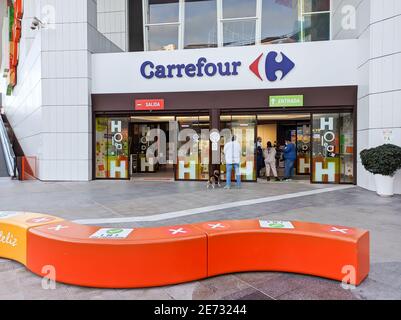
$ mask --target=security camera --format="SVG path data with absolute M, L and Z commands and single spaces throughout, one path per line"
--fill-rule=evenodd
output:
M 31 27 L 32 30 L 36 30 L 43 26 L 44 25 L 42 21 L 36 17 L 34 17 L 32 22 Z

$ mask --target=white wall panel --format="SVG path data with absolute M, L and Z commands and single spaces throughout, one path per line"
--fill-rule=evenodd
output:
M 127 0 L 97 0 L 97 26 L 98 30 L 123 51 L 126 51 L 127 48 L 126 44 L 127 40 L 127 13 L 126 9 L 127 5 Z

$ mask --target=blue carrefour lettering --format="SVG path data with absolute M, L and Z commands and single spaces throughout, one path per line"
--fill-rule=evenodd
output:
M 219 63 L 208 62 L 205 57 L 200 57 L 195 63 L 183 64 L 156 65 L 151 61 L 145 61 L 141 66 L 140 71 L 142 76 L 147 79 L 158 78 L 158 79 L 171 78 L 181 78 L 185 76 L 190 78 L 207 76 L 209 77 L 213 77 L 217 75 L 224 76 L 235 76 L 239 74 L 239 69 L 242 63 L 238 61 L 230 62 L 217 62 Z
M 149 79 L 153 78 L 155 72 L 151 71 L 147 74 L 146 71 L 146 69 L 149 65 L 149 67 L 152 71 L 153 67 L 154 69 L 154 65 L 151 61 L 147 61 L 143 63 L 141 67 L 141 74 L 144 78 Z

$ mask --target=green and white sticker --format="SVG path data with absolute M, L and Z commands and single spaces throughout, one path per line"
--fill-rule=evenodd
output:
M 282 221 L 264 220 L 260 220 L 260 226 L 261 228 L 276 229 L 296 229 L 290 221 Z
M 101 229 L 100 229 L 95 233 L 90 236 L 91 239 L 123 239 L 127 238 L 129 234 L 133 231 L 133 229 L 113 228 L 103 228 Z

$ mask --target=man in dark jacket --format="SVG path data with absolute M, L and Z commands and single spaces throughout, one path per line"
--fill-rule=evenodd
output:
M 295 162 L 297 157 L 296 152 L 296 148 L 295 144 L 291 142 L 288 138 L 285 142 L 286 144 L 283 152 L 284 156 L 285 164 L 285 174 L 284 181 L 291 181 L 292 178 L 294 174 L 294 170 Z
M 263 167 L 265 166 L 264 159 L 263 151 L 262 146 L 262 138 L 258 137 L 257 140 L 256 146 L 257 156 L 257 178 L 260 178 L 260 173 Z

